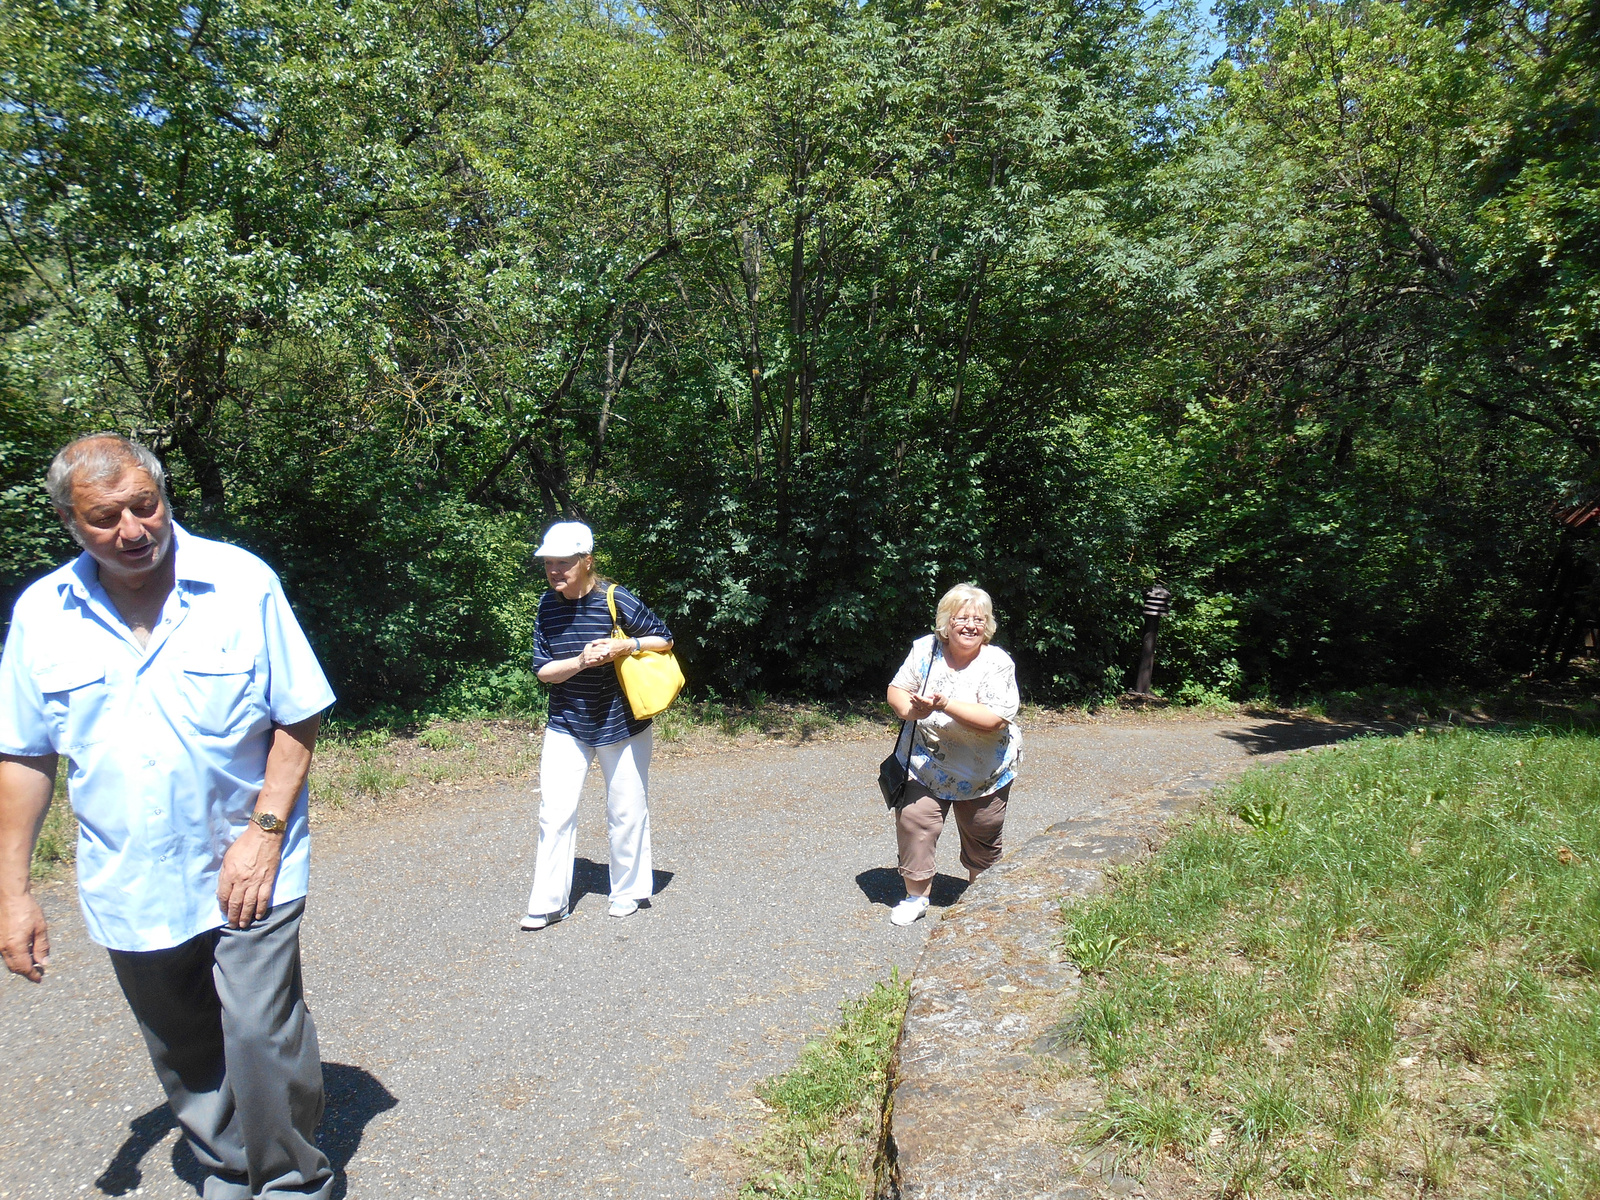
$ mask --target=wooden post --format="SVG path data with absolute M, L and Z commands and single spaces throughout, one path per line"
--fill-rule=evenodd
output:
M 1172 594 L 1159 583 L 1144 591 L 1142 612 L 1145 618 L 1141 655 L 1136 678 L 1135 693 L 1142 696 L 1150 696 L 1158 631 L 1162 616 L 1170 611 Z

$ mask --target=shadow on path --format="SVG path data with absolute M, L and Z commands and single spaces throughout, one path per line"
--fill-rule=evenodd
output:
M 1330 744 L 1360 736 L 1395 735 L 1405 732 L 1407 726 L 1389 722 L 1327 722 L 1308 719 L 1275 717 L 1241 730 L 1223 731 L 1221 736 L 1240 745 L 1251 755 L 1262 755 L 1279 751 L 1295 750 Z
M 580 899 L 591 894 L 610 897 L 609 867 L 608 863 L 599 863 L 579 855 L 574 862 L 573 882 L 569 900 L 569 909 L 575 909 Z M 674 872 L 654 870 L 651 896 L 659 894 L 667 888 L 674 877 Z
M 326 1108 L 317 1140 L 334 1170 L 333 1200 L 344 1200 L 348 1191 L 346 1167 L 360 1145 L 367 1124 L 377 1115 L 397 1106 L 398 1101 L 374 1076 L 360 1068 L 338 1063 L 323 1063 Z M 143 1180 L 141 1165 L 143 1158 L 178 1125 L 169 1105 L 163 1104 L 131 1120 L 128 1136 L 95 1184 L 102 1194 L 121 1197 L 139 1188 Z M 173 1173 L 200 1193 L 207 1173 L 194 1156 L 186 1139 L 180 1136 L 172 1151 Z
M 895 868 L 877 867 L 858 873 L 855 881 L 865 897 L 874 904 L 892 907 L 905 897 L 906 893 L 902 879 Z M 930 894 L 931 906 L 946 907 L 956 903 L 969 886 L 968 881 L 942 873 L 935 876 Z
M 344 1200 L 348 1188 L 346 1168 L 359 1147 L 367 1125 L 378 1115 L 396 1107 L 399 1102 L 373 1075 L 358 1067 L 335 1063 L 324 1063 L 323 1072 L 326 1097 L 326 1107 L 317 1142 L 328 1156 L 335 1173 L 332 1200 Z
M 170 1106 L 163 1104 L 136 1117 L 129 1123 L 129 1135 L 94 1185 L 105 1195 L 124 1196 L 140 1187 L 142 1180 L 141 1162 L 147 1153 L 164 1139 L 177 1125 Z M 180 1138 L 173 1148 L 172 1163 L 174 1174 L 200 1192 L 206 1173 L 192 1154 L 186 1140 Z

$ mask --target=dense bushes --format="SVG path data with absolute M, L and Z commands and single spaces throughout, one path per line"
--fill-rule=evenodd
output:
M 1138 637 L 1138 592 L 1159 577 L 1176 593 L 1156 685 L 1191 696 L 1478 678 L 1527 668 L 1588 619 L 1586 544 L 1559 536 L 1550 512 L 1586 499 L 1596 456 L 1592 231 L 1598 143 L 1561 132 L 1596 123 L 1592 13 L 1577 4 L 1549 8 L 1536 47 L 1486 5 L 1363 3 L 1229 9 L 1228 52 L 1213 70 L 1188 10 L 1102 1 L 1027 6 L 657 4 L 641 21 L 580 6 L 399 9 L 383 0 L 82 12 L 61 0 L 35 0 L 0 32 L 0 176 L 11 234 L 0 246 L 5 341 L 0 351 L 0 566 L 9 588 L 66 552 L 35 481 L 68 430 L 113 425 L 145 437 L 169 463 L 183 520 L 257 549 L 280 569 L 350 708 L 527 704 L 528 539 L 557 514 L 584 515 L 601 530 L 603 563 L 669 617 L 697 687 L 825 694 L 876 691 L 947 585 L 970 577 L 991 588 L 1026 690 L 1038 700 L 1090 696 L 1124 688 Z

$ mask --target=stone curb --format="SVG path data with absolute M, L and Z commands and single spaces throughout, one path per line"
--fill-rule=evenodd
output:
M 1061 1146 L 1063 1108 L 1027 1072 L 1039 1056 L 1064 1052 L 1051 1039 L 1066 1002 L 1079 984 L 1078 971 L 1059 951 L 1059 899 L 1093 894 L 1103 886 L 1106 866 L 1139 860 L 1155 848 L 1166 821 L 1245 769 L 1284 757 L 1278 752 L 1168 778 L 1149 791 L 1111 800 L 1098 811 L 1051 826 L 1016 849 L 971 886 L 928 937 L 911 984 L 908 1010 L 892 1068 L 893 1083 L 886 1115 L 880 1200 L 1078 1200 L 1135 1191 L 1135 1181 L 1118 1176 L 1082 1180 Z M 1085 1094 L 1067 1108 L 1092 1108 L 1095 1099 L 1086 1083 Z

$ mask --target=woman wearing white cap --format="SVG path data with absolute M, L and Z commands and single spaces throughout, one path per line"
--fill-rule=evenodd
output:
M 620 586 L 614 590 L 618 624 L 627 636 L 613 639 L 607 591 L 594 571 L 592 531 L 579 521 L 551 525 L 535 554 L 542 559 L 551 590 L 540 599 L 535 626 L 533 663 L 539 679 L 550 686 L 550 701 L 540 766 L 541 801 L 535 878 L 521 929 L 539 930 L 567 916 L 574 865 L 578 801 L 589 764 L 599 759 L 606 786 L 610 853 L 610 916 L 630 916 L 653 891 L 653 870 L 646 790 L 653 735 L 650 721 L 634 719 L 611 663 L 638 650 L 668 650 L 673 644 L 671 629 L 633 594 Z

